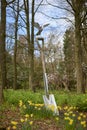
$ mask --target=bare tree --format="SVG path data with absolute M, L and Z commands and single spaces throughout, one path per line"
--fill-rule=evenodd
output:
M 17 37 L 18 37 L 19 0 L 16 1 L 17 5 L 16 5 L 17 7 L 16 7 L 17 9 L 16 9 L 16 12 L 13 13 L 15 14 L 15 45 L 14 45 L 14 89 L 16 89 L 17 88 L 17 60 L 16 60 L 17 59 Z M 15 5 L 14 6 L 15 6 Z M 15 7 L 14 8 L 15 8 Z
M 82 47 L 82 41 L 81 30 L 82 24 L 84 20 L 87 15 L 87 8 L 85 11 L 84 9 L 84 5 L 86 2 L 86 0 L 67 0 L 61 1 L 63 5 L 64 3 L 64 6 L 60 7 L 62 6 L 58 5 L 54 4 L 54 5 L 49 2 L 47 1 L 49 0 L 46 0 L 49 5 L 50 3 L 50 5 L 55 7 L 56 8 L 62 9 L 67 11 L 74 16 L 75 25 L 74 23 L 75 31 L 75 54 L 76 70 L 77 86 L 77 91 L 78 93 L 85 92 L 85 85 L 83 85 L 83 80 L 85 79 L 83 79 L 82 64 L 83 60 Z M 60 2 L 60 1 L 56 1 L 59 2 Z M 84 11 L 85 13 L 82 12 Z
M 31 59 L 30 64 L 30 69 L 31 83 L 31 87 L 34 92 L 33 82 L 34 80 L 33 81 L 34 75 L 34 14 L 35 16 L 34 12 L 35 0 L 32 0 L 32 16 L 31 29 L 31 40 L 30 53 L 31 57 L 30 55 L 30 61 Z
M 85 87 L 83 83 L 83 79 L 84 81 L 83 76 L 82 68 L 83 56 L 82 52 L 81 39 L 82 39 L 81 34 L 81 26 L 83 19 L 82 15 L 83 11 L 83 6 L 85 2 L 85 0 L 76 1 L 72 0 L 71 2 L 67 0 L 67 2 L 72 8 L 74 12 L 75 24 L 75 57 L 76 67 L 76 71 L 77 85 L 77 91 L 78 93 L 85 92 Z
M 26 23 L 25 21 L 26 25 L 27 36 L 26 40 L 27 38 L 28 48 L 29 62 L 29 88 L 33 90 L 33 84 L 34 70 L 34 27 L 35 19 L 34 21 L 35 14 L 37 11 L 43 0 L 41 0 L 41 1 L 37 8 L 36 9 L 35 11 L 35 0 L 32 0 L 31 5 L 31 15 L 32 13 L 31 18 L 31 23 L 30 20 L 30 3 L 29 2 L 31 1 L 27 0 L 26 1 L 24 0 L 24 9 L 26 17 Z M 30 32 L 31 29 L 31 34 Z
M 30 17 L 29 12 L 30 14 L 29 7 L 29 0 L 23 0 L 24 4 L 24 8 L 26 19 L 26 23 L 25 21 L 26 25 L 27 37 L 28 49 L 29 63 L 29 88 L 31 85 L 31 75 L 30 70 L 31 69 L 30 62 L 30 55 L 31 57 L 30 52 L 31 43 L 30 36 Z
M 6 86 L 6 57 L 5 42 L 5 37 L 6 23 L 6 3 L 7 5 L 6 0 L 1 0 L 1 14 L 0 29 L 0 65 L 1 77 L 0 92 L 0 102 L 2 102 L 3 98 L 3 90 Z
M 0 102 L 2 102 L 3 98 L 3 90 L 6 86 L 6 50 L 5 45 L 6 31 L 6 9 L 7 5 L 12 3 L 13 1 L 14 3 L 14 0 L 9 2 L 8 4 L 6 0 L 1 0 L 0 3 L 1 1 L 0 5 L 1 3 L 1 17 L 0 21 L 1 19 L 0 24 L 0 64 L 1 78 L 0 93 Z

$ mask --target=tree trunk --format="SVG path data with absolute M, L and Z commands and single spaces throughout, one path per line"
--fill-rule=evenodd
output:
M 3 45 L 2 46 L 2 84 L 3 88 L 5 88 L 7 84 L 6 77 L 6 53 L 5 44 L 6 30 L 6 0 L 1 0 L 1 6 L 2 4 L 1 9 L 1 40 Z
M 83 11 L 83 9 L 84 3 L 87 1 L 83 0 L 66 0 L 67 2 L 71 7 L 74 13 L 75 23 L 75 57 L 76 67 L 76 71 L 77 85 L 77 91 L 78 93 L 85 92 L 85 87 L 83 83 L 84 78 L 83 78 L 82 63 L 82 57 L 83 59 L 82 54 L 81 42 L 82 38 L 81 36 L 81 32 L 82 20 L 81 22 Z
M 0 105 L 2 103 L 3 99 L 3 92 L 2 79 L 2 66 L 1 68 L 2 65 L 2 61 L 1 63 L 2 59 L 2 43 L 1 36 L 2 38 L 1 33 L 1 20 L 0 23 Z
M 80 13 L 77 11 L 77 13 L 75 13 L 75 55 L 76 67 L 76 71 L 77 85 L 77 93 L 81 93 L 82 91 L 85 92 L 85 90 L 83 84 L 83 79 L 82 64 L 82 57 L 81 42 L 81 33 L 80 29 L 81 25 L 80 27 L 81 23 Z
M 17 37 L 18 29 L 18 25 L 19 11 L 19 0 L 18 0 L 17 5 L 17 14 L 15 18 L 15 40 L 14 53 L 14 89 L 17 89 L 17 60 L 16 62 L 17 54 Z
M 33 86 L 34 78 L 33 80 L 34 76 L 34 6 L 35 2 L 34 4 L 35 0 L 32 0 L 32 19 L 31 32 L 31 48 L 30 46 L 31 50 L 30 49 L 31 57 L 30 59 L 32 60 L 30 61 L 31 67 L 30 71 L 31 81 L 31 88 L 34 92 L 35 90 L 34 86 L 33 88 L 34 84 Z
M 28 49 L 28 53 L 29 61 L 28 59 L 29 69 L 29 79 L 28 77 L 29 81 L 29 89 L 31 89 L 31 63 L 30 65 L 31 59 L 30 49 L 31 51 L 30 47 L 31 49 L 31 45 L 30 32 L 30 25 L 29 12 L 29 0 L 24 0 L 24 6 L 26 18 L 26 25 L 27 37 Z
M 83 44 L 83 51 L 84 61 L 83 62 L 85 66 L 83 67 L 85 67 L 84 70 L 84 85 L 87 92 L 87 27 L 86 29 L 87 25 L 87 13 L 86 15 L 83 22 L 82 30 L 82 34 L 83 42 L 82 40 Z M 86 6 L 84 3 L 84 9 L 86 9 L 85 5 Z M 85 11 L 86 13 L 86 10 Z
M 0 92 L 0 102 L 2 102 L 3 98 L 3 90 L 6 86 L 6 55 L 5 44 L 5 40 L 6 34 L 5 36 L 6 30 L 6 0 L 1 0 L 1 14 L 0 29 L 0 65 L 1 77 Z

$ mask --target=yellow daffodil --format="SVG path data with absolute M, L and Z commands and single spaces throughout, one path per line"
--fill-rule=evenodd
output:
M 72 114 L 74 112 L 70 111 L 69 114 Z
M 37 109 L 36 105 L 35 108 L 36 109 Z
M 17 125 L 19 123 L 15 121 L 11 121 L 12 126 L 13 125 Z
M 20 100 L 19 102 L 19 106 L 20 108 L 23 104 L 22 100 Z
M 14 130 L 18 128 L 15 126 L 13 126 L 12 129 L 14 129 Z
M 59 118 L 58 117 L 55 118 L 58 122 Z
M 78 109 L 76 108 L 78 107 L 73 107 L 74 110 Z
M 20 121 L 22 122 L 26 121 L 25 120 L 21 118 Z
M 32 125 L 33 123 L 33 121 L 30 121 L 29 124 Z
M 68 108 L 68 106 L 66 106 L 65 105 L 64 110 L 67 110 Z
M 27 118 L 30 116 L 27 114 L 24 116 Z
M 45 104 L 40 104 L 41 107 L 45 106 L 43 105 Z
M 75 114 L 72 114 L 73 117 L 75 117 Z
M 84 124 L 83 126 L 85 129 L 86 125 L 86 124 Z
M 33 106 L 35 104 L 31 102 L 33 101 L 28 101 L 29 105 Z
M 36 107 L 40 106 L 38 105 L 40 104 L 35 104 Z
M 70 118 L 69 125 L 72 125 L 73 124 L 73 120 L 71 119 Z
M 70 118 L 68 117 L 64 117 L 65 120 L 70 120 Z
M 83 118 L 86 118 L 86 115 L 83 115 Z
M 80 116 L 76 119 L 81 120 L 81 116 Z
M 81 116 L 83 116 L 83 113 L 78 114 Z
M 33 117 L 33 114 L 29 115 L 32 117 Z
M 23 105 L 23 108 L 26 109 L 26 107 L 27 106 Z
M 64 113 L 65 116 L 69 116 L 69 113 Z
M 41 108 L 38 108 L 38 110 L 41 110 Z
M 28 120 L 28 118 L 25 118 L 25 122 L 29 121 Z
M 85 125 L 86 123 L 86 121 L 81 121 L 81 125 Z
M 29 101 L 27 102 L 30 104 L 33 102 Z
M 70 111 L 74 108 L 72 107 L 70 107 L 69 106 L 68 111 Z

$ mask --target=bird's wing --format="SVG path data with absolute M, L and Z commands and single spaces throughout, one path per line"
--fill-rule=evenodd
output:
M 44 25 L 43 24 L 43 28 L 49 25 L 49 23 Z
M 36 35 L 40 35 L 42 31 L 43 30 L 39 30 L 36 34 Z
M 40 29 L 40 27 L 39 23 L 35 22 L 34 21 L 34 26 L 38 29 Z

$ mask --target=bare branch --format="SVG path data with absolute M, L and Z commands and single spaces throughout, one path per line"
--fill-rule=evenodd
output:
M 35 14 L 39 8 L 41 4 L 43 1 L 44 0 L 41 0 L 41 1 L 35 11 L 34 14 L 35 16 Z
M 83 18 L 82 17 L 82 22 L 80 23 L 82 23 L 86 20 L 87 12 L 87 11 L 86 11 Z
M 26 22 L 24 18 L 23 18 L 21 14 L 19 14 L 20 18 L 22 19 L 25 24 L 26 24 Z M 13 9 L 13 11 L 17 12 L 17 10 L 11 6 L 8 6 Z M 22 4 L 21 8 L 23 6 Z M 19 11 L 21 11 L 20 9 Z
M 23 18 L 21 14 L 19 14 L 20 17 L 24 22 L 26 25 L 26 22 L 24 18 Z
M 74 26 L 73 21 L 66 17 L 53 17 L 46 14 L 40 11 L 38 11 L 47 17 L 52 19 L 59 20 L 57 19 L 62 19 L 67 20 L 67 21 L 72 23 Z
M 13 1 L 7 2 L 7 5 L 9 5 L 13 3 L 14 1 L 15 3 L 15 0 L 11 0 Z
M 69 12 L 72 14 L 74 14 L 72 11 L 67 8 L 61 7 L 57 5 L 52 4 L 50 3 L 46 0 L 47 3 L 52 6 L 56 8 L 57 8 L 68 11 Z
M 73 6 L 70 1 L 71 0 L 66 0 L 67 2 L 73 10 L 75 13 L 75 10 Z

